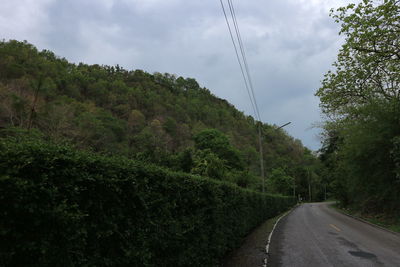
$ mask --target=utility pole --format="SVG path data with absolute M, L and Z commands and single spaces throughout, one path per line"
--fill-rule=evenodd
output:
M 260 161 L 261 172 L 262 186 L 262 192 L 265 193 L 265 186 L 264 167 L 262 143 L 261 128 L 261 121 L 259 124 L 258 131 L 259 139 L 259 143 Z
M 310 175 L 310 171 L 308 168 L 307 172 L 308 170 L 308 180 L 309 194 L 309 201 L 311 202 L 312 195 L 311 192 L 311 186 Z
M 295 177 L 293 177 L 293 195 L 294 199 L 296 196 L 295 183 Z
M 258 130 L 259 144 L 260 162 L 261 173 L 262 185 L 262 192 L 265 193 L 265 182 L 264 163 L 263 157 L 262 138 L 262 131 L 261 133 L 262 122 L 260 121 L 258 125 Z M 292 122 L 289 122 L 282 125 L 275 129 L 276 130 L 280 129 L 290 124 Z
M 39 91 L 41 90 L 42 84 L 42 76 L 40 76 L 39 79 L 37 86 L 35 89 L 33 102 L 31 108 L 30 113 L 28 119 L 28 123 L 27 127 L 28 131 L 30 131 L 32 126 L 34 115 L 38 98 Z

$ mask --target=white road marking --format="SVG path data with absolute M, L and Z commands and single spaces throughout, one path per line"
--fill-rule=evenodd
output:
M 272 230 L 269 235 L 268 238 L 266 248 L 266 252 L 267 256 L 264 260 L 264 264 L 263 267 L 267 267 L 269 251 L 270 242 L 272 237 L 273 231 L 274 233 L 275 228 L 280 220 L 285 216 L 291 212 L 294 208 L 292 208 L 292 209 L 284 214 L 280 217 L 278 219 L 275 223 Z

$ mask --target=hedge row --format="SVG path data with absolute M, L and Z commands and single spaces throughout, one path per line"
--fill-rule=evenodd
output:
M 295 203 L 292 198 L 267 195 L 245 190 L 232 185 L 186 174 L 173 172 L 157 167 L 117 157 L 107 157 L 90 153 L 77 151 L 66 146 L 48 144 L 36 141 L 19 141 L 0 138 L 0 266 L 7 266 L 215 266 L 227 251 L 237 246 L 246 233 L 261 222 L 287 209 Z

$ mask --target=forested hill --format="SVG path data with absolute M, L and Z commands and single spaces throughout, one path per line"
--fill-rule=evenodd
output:
M 157 73 L 151 74 L 141 70 L 128 71 L 118 66 L 107 66 L 80 64 L 73 64 L 47 50 L 39 51 L 32 45 L 26 42 L 3 40 L 0 44 L 0 124 L 3 136 L 24 130 L 55 142 L 67 141 L 81 149 L 88 149 L 98 152 L 122 155 L 132 158 L 147 161 L 173 169 L 232 181 L 244 187 L 260 188 L 257 123 L 251 116 L 247 116 L 226 101 L 215 96 L 207 89 L 199 85 L 195 79 L 179 77 L 174 75 Z M 263 124 L 264 152 L 264 159 L 267 172 L 279 179 L 274 188 L 275 192 L 287 194 L 292 192 L 293 178 L 299 185 L 298 191 L 307 190 L 306 176 L 315 159 L 307 149 L 297 140 L 271 125 Z

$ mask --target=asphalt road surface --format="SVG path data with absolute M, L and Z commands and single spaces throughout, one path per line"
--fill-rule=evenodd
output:
M 279 222 L 272 236 L 269 253 L 268 264 L 269 267 L 284 266 L 305 266 L 309 267 L 316 266 L 393 266 L 400 267 L 400 235 L 389 232 L 359 221 L 338 212 L 332 208 L 328 207 L 328 203 L 311 203 L 299 206 Z

